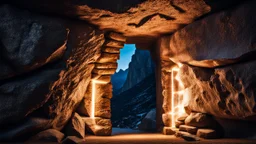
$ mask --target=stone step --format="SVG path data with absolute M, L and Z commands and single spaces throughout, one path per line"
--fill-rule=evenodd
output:
M 118 64 L 116 63 L 96 63 L 95 66 L 96 69 L 114 69 L 112 68 L 117 69 Z
M 191 134 L 187 132 L 179 131 L 177 131 L 175 135 L 176 137 L 180 137 L 187 141 L 198 141 L 201 139 L 195 135 Z
M 120 48 L 108 47 L 103 47 L 102 50 L 103 52 L 110 53 L 114 53 L 119 54 L 120 52 Z
M 210 129 L 198 129 L 197 134 L 195 134 L 199 137 L 207 139 L 213 139 L 220 138 L 220 134 L 218 134 L 216 130 Z
M 179 130 L 177 128 L 169 127 L 164 127 L 163 130 L 163 134 L 166 135 L 174 135 L 176 132 L 177 131 Z
M 124 42 L 125 44 L 126 41 L 126 37 L 119 33 L 113 32 L 111 32 L 106 36 L 114 40 Z
M 105 42 L 104 46 L 106 47 L 110 47 L 119 48 L 120 49 L 124 47 L 124 42 L 121 42 L 113 40 L 109 40 Z
M 180 125 L 179 127 L 179 131 L 183 131 L 187 132 L 191 134 L 196 134 L 198 129 L 197 127 L 190 126 L 184 125 Z

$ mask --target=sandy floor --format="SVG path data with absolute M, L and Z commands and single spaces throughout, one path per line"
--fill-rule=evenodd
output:
M 195 142 L 188 142 L 174 136 L 169 136 L 157 133 L 144 133 L 140 131 L 133 130 L 127 129 L 123 129 L 113 128 L 113 131 L 112 136 L 107 137 L 91 136 L 87 136 L 85 139 L 85 143 L 88 144 L 182 144 L 187 143 L 206 144 L 256 144 L 256 140 L 236 139 L 225 139 L 207 140 L 203 140 Z

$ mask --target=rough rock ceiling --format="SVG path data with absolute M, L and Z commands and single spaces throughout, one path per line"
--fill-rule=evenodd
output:
M 41 12 L 53 13 L 79 19 L 84 20 L 99 27 L 101 30 L 113 30 L 122 33 L 128 37 L 128 43 L 140 43 L 142 39 L 154 39 L 160 35 L 172 33 L 190 23 L 196 19 L 206 14 L 231 5 L 240 0 L 128 0 L 113 0 L 109 1 L 103 0 L 72 0 L 74 1 L 66 0 L 39 0 L 35 1 L 31 0 L 11 0 L 9 1 L 21 7 L 25 7 L 31 10 L 35 10 Z

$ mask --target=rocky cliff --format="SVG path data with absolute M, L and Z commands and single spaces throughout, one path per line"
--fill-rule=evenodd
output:
M 113 87 L 113 91 L 114 95 L 120 88 L 122 88 L 123 85 L 126 80 L 128 72 L 128 69 L 124 70 L 121 69 L 113 75 L 111 77 L 111 82 Z
M 112 103 L 111 107 L 112 111 L 112 122 L 114 127 L 129 128 L 138 128 L 138 126 L 141 122 L 142 120 L 150 110 L 156 107 L 156 91 L 155 74 L 153 73 L 148 76 L 141 81 L 130 89 L 117 95 L 117 96 L 113 97 L 111 103 Z
M 145 50 L 136 49 L 135 52 L 135 53 L 132 57 L 132 59 L 129 65 L 129 68 L 127 78 L 120 92 L 123 92 L 131 88 L 137 84 L 141 81 L 148 76 L 153 73 L 154 69 L 154 65 L 151 58 L 150 53 L 149 51 Z

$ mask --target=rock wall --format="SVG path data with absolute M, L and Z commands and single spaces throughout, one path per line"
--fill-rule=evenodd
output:
M 1 13 L 0 33 L 1 47 L 1 58 L 0 63 L 1 67 L 0 90 L 0 97 L 1 101 L 0 108 L 1 115 L 0 120 L 0 141 L 23 141 L 27 139 L 38 132 L 48 129 L 62 130 L 67 123 L 85 95 L 92 78 L 93 73 L 97 72 L 99 65 L 94 62 L 102 58 L 102 46 L 105 41 L 104 33 L 83 22 L 76 21 L 46 16 L 42 16 L 38 14 L 33 14 L 28 11 L 19 9 L 8 5 L 1 5 L 0 9 Z
M 121 34 L 116 33 L 112 33 L 106 34 L 107 39 L 101 49 L 101 54 L 99 58 L 96 62 L 93 70 L 92 71 L 92 81 L 89 86 L 85 94 L 85 96 L 78 108 L 77 111 L 79 114 L 85 117 L 84 120 L 86 124 L 87 131 L 95 135 L 100 135 L 102 136 L 111 135 L 112 130 L 112 126 L 110 118 L 111 118 L 111 105 L 112 91 L 111 76 L 116 72 L 117 66 L 117 61 L 119 58 L 120 49 L 123 47 L 126 40 Z M 94 115 L 91 113 L 92 109 L 91 105 L 93 100 L 93 94 L 95 101 L 95 111 Z M 94 87 L 96 91 L 93 90 Z M 92 82 L 95 81 L 95 84 Z
M 189 94 L 190 98 L 186 108 L 187 112 L 199 112 L 209 114 L 221 119 L 234 119 L 238 121 L 256 120 L 255 109 L 256 100 L 255 97 L 255 81 L 256 77 L 255 64 L 255 59 L 254 55 L 256 46 L 255 31 L 256 33 L 255 24 L 256 20 L 254 15 L 255 11 L 254 6 L 256 1 L 248 1 L 243 4 L 205 17 L 187 26 L 171 35 L 160 38 L 157 43 L 157 60 L 160 65 L 157 68 L 157 73 L 161 75 L 158 78 L 157 85 L 158 91 L 163 92 L 157 100 L 163 102 L 162 108 L 164 125 L 169 126 L 169 122 L 165 123 L 166 118 L 171 110 L 171 90 L 170 86 L 171 76 L 171 67 L 182 62 L 183 66 L 180 68 L 181 74 L 181 80 Z M 230 127 L 224 127 L 225 131 L 230 131 Z
M 187 108 L 193 111 L 201 112 L 210 114 L 220 118 L 236 119 L 240 119 L 244 120 L 247 119 L 256 120 L 256 102 L 255 104 L 256 96 L 256 88 L 255 90 L 256 84 L 256 66 L 255 61 L 249 61 L 251 62 L 230 65 L 225 67 L 212 69 L 207 69 L 184 65 L 181 68 L 181 79 L 185 87 L 190 93 L 189 97 L 191 98 L 188 102 Z

